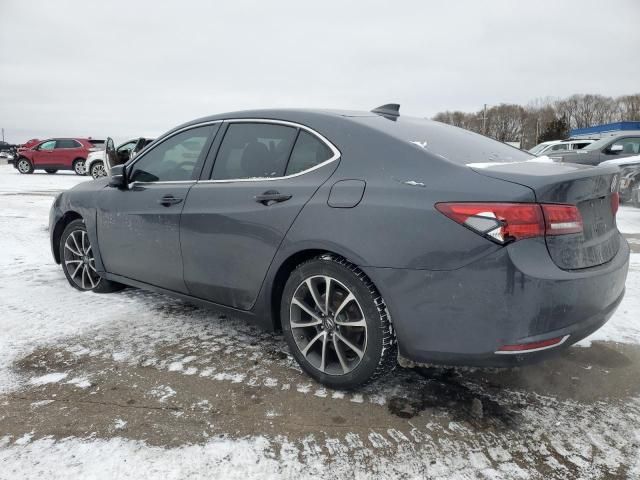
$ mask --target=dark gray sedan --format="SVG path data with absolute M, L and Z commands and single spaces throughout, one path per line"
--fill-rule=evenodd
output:
M 630 249 L 616 227 L 618 168 L 533 162 L 529 154 L 477 134 L 432 121 L 398 116 L 398 105 L 388 105 L 369 112 L 297 110 L 262 110 L 215 115 L 184 124 L 164 135 L 124 166 L 113 167 L 110 178 L 81 184 L 57 197 L 51 209 L 50 225 L 52 252 L 73 288 L 109 293 L 128 285 L 162 292 L 282 331 L 296 360 L 311 377 L 334 388 L 353 388 L 391 371 L 400 355 L 416 362 L 497 366 L 538 359 L 582 339 L 605 323 L 623 298 Z

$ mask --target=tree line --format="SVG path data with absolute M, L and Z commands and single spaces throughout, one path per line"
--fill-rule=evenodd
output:
M 575 94 L 566 98 L 556 99 L 550 97 L 537 99 L 524 106 L 516 104 L 503 104 L 486 107 L 475 112 L 447 111 L 437 113 L 432 119 L 480 133 L 504 142 L 520 142 L 522 148 L 527 149 L 543 141 L 563 139 L 568 138 L 570 129 L 579 128 L 620 121 L 640 121 L 640 93 L 615 98 L 596 94 Z

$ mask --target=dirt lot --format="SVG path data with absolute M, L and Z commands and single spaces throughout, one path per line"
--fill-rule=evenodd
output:
M 83 294 L 72 290 L 49 255 L 46 227 L 48 207 L 54 191 L 80 180 L 70 176 L 33 176 L 27 181 L 5 167 L 0 167 L 1 236 L 0 285 L 3 337 L 0 341 L 0 478 L 67 478 L 71 475 L 100 478 L 280 478 L 307 478 L 320 475 L 362 478 L 640 478 L 640 321 L 634 314 L 640 294 L 640 261 L 633 255 L 627 298 L 613 320 L 589 342 L 569 349 L 560 356 L 537 366 L 509 370 L 399 369 L 385 379 L 357 392 L 332 391 L 317 384 L 301 373 L 279 336 L 163 296 L 132 289 L 111 295 Z M 635 252 L 640 245 L 640 229 L 626 233 Z M 623 209 L 633 226 L 639 217 L 633 210 Z

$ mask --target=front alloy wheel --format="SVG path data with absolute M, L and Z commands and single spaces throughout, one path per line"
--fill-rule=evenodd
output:
M 78 229 L 71 232 L 66 238 L 64 242 L 64 264 L 70 278 L 75 284 L 76 288 L 83 290 L 91 290 L 97 287 L 101 280 L 95 268 L 95 260 L 86 231 Z
M 99 293 L 105 293 L 114 292 L 123 289 L 124 285 L 103 278 L 97 273 L 94 252 L 84 222 L 79 218 L 68 223 L 61 236 L 59 246 L 59 256 L 64 273 L 71 286 L 82 291 L 93 291 Z
M 396 341 L 386 304 L 371 281 L 359 268 L 340 257 L 327 254 L 310 260 L 298 266 L 291 274 L 284 288 L 281 312 L 282 330 L 291 352 L 304 371 L 316 380 L 330 387 L 346 389 L 353 388 L 372 381 L 393 369 L 397 361 Z
M 91 176 L 95 179 L 106 176 L 107 174 L 106 170 L 104 166 L 103 162 L 97 161 L 91 165 L 91 169 L 90 170 Z
M 22 174 L 29 174 L 33 172 L 33 167 L 30 161 L 25 158 L 21 158 L 18 160 L 17 167 L 18 171 Z

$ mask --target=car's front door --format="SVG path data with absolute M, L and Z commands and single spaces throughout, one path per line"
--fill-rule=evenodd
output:
M 640 137 L 626 137 L 617 139 L 604 149 L 601 153 L 600 161 L 602 161 L 626 157 L 640 154 Z
M 229 122 L 219 147 L 209 180 L 200 181 L 190 190 L 181 220 L 181 241 L 185 282 L 191 295 L 246 311 L 253 306 L 269 267 L 276 252 L 297 215 L 321 185 L 328 179 L 335 169 L 339 155 L 337 149 L 315 133 L 297 125 L 274 122 Z M 214 161 L 210 157 L 207 166 Z
M 55 151 L 56 140 L 49 140 L 42 143 L 36 147 L 33 157 L 33 163 L 36 168 L 47 168 L 50 166 L 54 166 L 58 164 L 58 162 L 56 158 L 57 154 Z
M 192 127 L 169 136 L 154 147 L 138 157 L 126 168 L 129 181 L 128 188 L 122 190 L 108 187 L 101 191 L 98 201 L 97 222 L 98 243 L 102 262 L 107 272 L 178 292 L 186 292 L 183 276 L 179 229 L 180 217 L 188 192 L 200 174 L 205 157 L 219 124 L 214 123 Z

